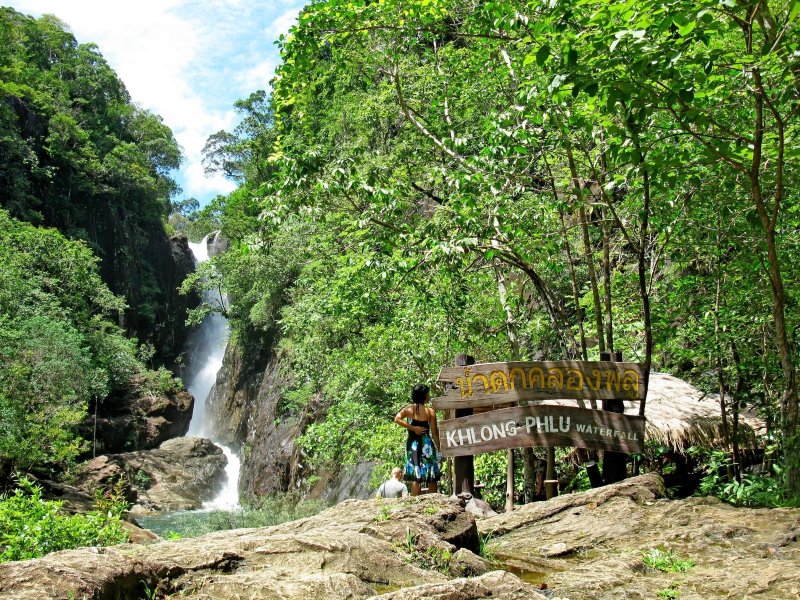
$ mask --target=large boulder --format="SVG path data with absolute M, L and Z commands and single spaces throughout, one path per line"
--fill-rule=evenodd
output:
M 517 577 L 505 571 L 493 571 L 474 578 L 463 578 L 451 580 L 441 583 L 427 583 L 375 596 L 372 600 L 419 600 L 433 598 L 451 600 L 471 600 L 481 598 L 486 598 L 510 600 L 546 600 L 546 596 L 534 591 L 533 586 L 526 584 Z
M 800 547 L 796 541 L 800 532 L 800 509 L 753 509 L 732 507 L 712 498 L 692 498 L 674 501 L 665 498 L 662 479 L 656 474 L 647 474 L 612 485 L 581 493 L 560 496 L 549 501 L 525 505 L 510 513 L 479 520 L 478 527 L 483 536 L 490 536 L 491 552 L 500 562 L 529 580 L 539 581 L 572 600 L 634 598 L 679 597 L 684 600 L 722 597 L 779 599 L 796 598 L 800 592 Z M 696 563 L 686 572 L 663 572 L 646 565 L 644 555 L 655 551 L 669 553 L 680 560 Z
M 204 502 L 213 499 L 225 483 L 225 468 L 227 461 L 221 449 L 205 438 L 185 437 L 168 440 L 156 449 L 100 456 L 85 463 L 80 469 L 75 486 L 90 493 L 99 488 L 108 488 L 121 479 L 125 480 L 131 500 L 137 502 L 131 512 L 198 509 Z
M 21 600 L 83 598 L 124 600 L 143 597 L 145 590 L 199 600 L 256 599 L 363 599 L 381 593 L 424 585 L 450 594 L 442 597 L 470 600 L 489 596 L 502 599 L 537 598 L 536 589 L 509 574 L 490 574 L 475 580 L 452 580 L 447 563 L 458 547 L 446 540 L 477 538 L 474 519 L 458 501 L 437 494 L 421 498 L 348 500 L 316 516 L 272 527 L 218 532 L 198 538 L 161 542 L 147 546 L 127 545 L 98 549 L 82 549 L 58 552 L 36 560 L 0 565 L 0 594 Z M 423 588 L 401 598 L 430 597 Z
M 84 428 L 84 434 L 87 439 L 95 440 L 95 450 L 98 455 L 156 448 L 166 440 L 185 435 L 188 430 L 193 411 L 194 399 L 188 392 L 166 393 L 151 390 L 141 375 L 132 378 L 126 391 L 111 396 L 99 404 L 96 423 L 93 415 L 87 418 Z

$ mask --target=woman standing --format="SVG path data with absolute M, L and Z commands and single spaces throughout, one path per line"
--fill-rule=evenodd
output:
M 405 480 L 412 482 L 411 496 L 418 496 L 421 492 L 423 482 L 431 493 L 438 492 L 438 482 L 441 474 L 440 469 L 440 455 L 438 449 L 439 438 L 438 427 L 435 410 L 431 407 L 425 405 L 429 398 L 429 386 L 422 384 L 417 384 L 413 389 L 411 394 L 412 404 L 407 405 L 397 413 L 394 420 L 398 425 L 408 430 L 408 436 L 406 444 L 406 459 L 404 471 Z

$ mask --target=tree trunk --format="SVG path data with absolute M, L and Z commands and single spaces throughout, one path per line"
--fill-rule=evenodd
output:
M 603 323 L 602 310 L 597 279 L 588 227 L 586 211 L 576 166 L 571 146 L 567 143 L 566 148 L 572 183 L 579 207 L 579 217 L 581 228 L 585 255 L 592 293 L 596 330 L 600 352 L 606 351 Z

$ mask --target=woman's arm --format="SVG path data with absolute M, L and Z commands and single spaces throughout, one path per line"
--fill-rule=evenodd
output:
M 431 426 L 431 437 L 436 448 L 437 452 L 441 452 L 439 445 L 439 440 L 438 423 L 435 409 L 430 408 L 429 422 Z
M 400 410 L 394 418 L 394 422 L 398 425 L 415 433 L 418 435 L 424 434 L 427 429 L 421 426 L 410 425 L 406 420 L 409 410 L 409 405 Z

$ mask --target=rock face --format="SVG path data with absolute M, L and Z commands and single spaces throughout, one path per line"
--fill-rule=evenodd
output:
M 203 502 L 214 498 L 225 482 L 225 466 L 227 461 L 221 449 L 208 440 L 202 438 L 185 437 L 167 440 L 157 449 L 101 456 L 87 462 L 82 468 L 78 476 L 76 486 L 92 495 L 96 489 L 110 486 L 122 476 L 127 482 L 130 499 L 136 503 L 131 512 L 196 509 L 201 507 Z
M 541 599 L 535 588 L 507 573 L 489 573 L 476 579 L 453 579 L 442 571 L 429 569 L 433 561 L 446 568 L 445 560 L 461 543 L 474 548 L 478 542 L 475 522 L 458 500 L 436 495 L 415 499 L 347 501 L 316 516 L 269 528 L 218 532 L 200 538 L 163 542 L 147 546 L 125 545 L 101 549 L 83 549 L 54 553 L 38 560 L 0 564 L 0 596 L 8 594 L 19 600 L 85 598 L 123 600 L 143 597 L 145 589 L 201 600 L 251 599 L 361 599 L 383 593 L 385 598 L 404 599 L 437 597 L 470 600 L 474 598 Z
M 155 394 L 144 390 L 142 378 L 138 377 L 132 380 L 129 390 L 125 393 L 109 397 L 98 406 L 98 415 L 96 429 L 96 453 L 115 453 L 156 448 L 166 440 L 185 435 L 188 430 L 191 419 L 194 403 L 193 397 L 185 391 L 174 394 Z M 93 439 L 94 421 L 91 415 L 84 425 L 86 439 Z
M 272 336 L 259 343 L 243 343 L 229 344 L 217 380 L 208 397 L 206 410 L 211 420 L 214 438 L 239 452 L 241 458 L 240 493 L 247 495 L 264 495 L 293 489 L 296 479 L 297 452 L 294 440 L 303 431 L 304 419 L 288 421 L 278 419 L 278 410 L 283 390 L 287 389 L 286 372 L 272 350 Z
M 798 597 L 800 593 L 800 547 L 796 541 L 800 530 L 800 509 L 750 509 L 733 507 L 711 498 L 693 498 L 677 501 L 665 500 L 662 480 L 657 475 L 648 474 L 613 485 L 582 493 L 560 496 L 550 501 L 525 505 L 511 513 L 480 520 L 478 524 L 481 534 L 493 536 L 493 553 L 501 562 L 530 580 L 542 581 L 559 595 L 575 600 L 587 599 L 656 598 L 673 590 L 682 600 L 718 597 L 737 598 L 751 597 L 781 599 Z M 643 560 L 643 553 L 657 548 L 697 564 L 686 572 L 662 572 L 647 566 Z
M 320 499 L 329 504 L 336 504 L 348 498 L 366 499 L 372 497 L 376 492 L 375 486 L 369 486 L 372 475 L 377 463 L 370 461 L 366 461 L 353 465 L 346 465 L 337 472 L 327 471 L 322 472 L 319 479 L 309 492 L 306 498 L 313 499 Z

